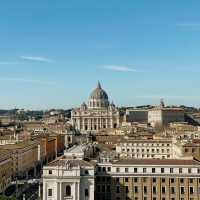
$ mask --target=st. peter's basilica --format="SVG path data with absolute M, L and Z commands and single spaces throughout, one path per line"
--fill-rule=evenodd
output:
M 80 108 L 73 109 L 71 113 L 71 117 L 73 126 L 77 129 L 81 131 L 83 133 L 87 133 L 91 132 L 94 133 L 101 129 L 113 128 L 117 128 L 119 125 L 119 111 L 115 106 L 114 104 L 109 102 L 109 99 L 107 94 L 102 88 L 99 82 L 98 82 L 97 86 L 92 92 L 90 96 L 87 104 L 83 103 Z

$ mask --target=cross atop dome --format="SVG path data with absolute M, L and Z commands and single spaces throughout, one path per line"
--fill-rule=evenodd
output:
M 98 81 L 97 86 L 98 89 L 102 89 L 101 86 L 100 81 Z

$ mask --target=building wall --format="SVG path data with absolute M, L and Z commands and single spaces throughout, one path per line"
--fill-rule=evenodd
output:
M 180 109 L 171 109 L 159 108 L 161 109 L 158 108 L 151 110 L 148 113 L 148 123 L 150 123 L 154 128 L 157 125 L 167 125 L 172 122 L 184 122 L 184 110 Z
M 127 158 L 149 158 L 149 159 L 153 158 L 164 159 L 168 159 L 175 158 L 173 146 L 172 141 L 157 141 L 156 143 L 156 140 L 151 142 L 152 141 L 148 141 L 142 140 L 140 141 L 119 143 L 116 146 L 116 152 L 120 157 Z
M 23 142 L 15 144 L 1 146 L 6 150 L 7 150 L 11 153 L 12 161 L 12 171 L 14 176 L 16 175 L 21 176 L 25 175 L 29 170 L 33 169 L 36 165 L 38 161 L 38 144 L 39 143 L 30 141 L 28 142 Z
M 3 152 L 3 154 L 0 150 L 0 193 L 3 193 L 6 188 L 7 188 L 11 181 L 12 173 L 13 175 L 12 170 L 12 160 L 10 152 L 5 152 L 7 153 Z
M 116 164 L 111 165 L 105 164 L 98 164 L 96 171 L 96 199 L 99 200 L 109 199 L 114 200 L 155 200 L 174 200 L 178 199 L 185 200 L 185 199 L 189 200 L 193 199 L 195 200 L 199 199 L 200 193 L 200 165 L 194 166 L 180 165 L 182 166 L 169 166 L 165 165 L 161 166 L 152 165 L 152 167 L 150 163 L 147 165 L 135 165 L 131 164 L 121 165 Z M 180 168 L 182 171 L 180 174 Z M 154 168 L 155 172 L 152 171 Z M 163 168 L 163 172 L 161 171 Z
M 78 167 L 73 167 L 69 169 L 65 167 L 60 167 L 60 171 L 57 166 L 55 167 L 45 167 L 43 171 L 43 200 L 63 200 L 67 199 L 74 200 L 94 200 L 94 189 L 95 191 L 94 184 L 94 167 L 86 168 L 84 166 Z M 69 195 L 67 192 L 67 187 L 70 187 L 71 191 Z M 49 195 L 49 190 L 51 190 L 53 195 Z M 49 170 L 52 170 L 52 174 L 49 174 Z M 87 170 L 87 174 L 86 175 L 85 170 Z
M 119 114 L 118 112 L 113 110 L 109 110 L 109 108 L 104 108 L 97 110 L 92 110 L 94 109 L 84 111 L 78 110 L 72 111 L 72 124 L 79 130 L 84 132 L 84 131 L 88 132 L 89 131 L 97 131 L 101 129 L 118 127 L 119 125 Z
M 148 121 L 148 110 L 127 110 L 125 116 L 125 121 L 128 122 L 134 122 L 147 123 Z

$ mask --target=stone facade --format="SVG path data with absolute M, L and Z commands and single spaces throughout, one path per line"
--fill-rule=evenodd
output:
M 10 152 L 6 150 L 1 150 L 0 148 L 0 194 L 4 192 L 4 191 L 8 186 L 10 184 L 12 175 L 13 175 L 12 172 L 12 161 L 11 152 Z
M 87 104 L 83 103 L 80 108 L 74 109 L 72 110 L 71 115 L 72 125 L 83 133 L 87 133 L 90 132 L 94 133 L 98 131 L 98 130 L 110 128 L 117 128 L 119 125 L 119 111 L 115 106 L 114 104 L 109 102 L 108 96 L 104 90 L 101 87 L 100 83 L 99 82 L 96 88 L 93 92 L 92 92 L 90 96 Z
M 190 200 L 195 200 L 199 199 L 200 191 L 200 164 L 198 161 L 188 160 L 173 160 L 141 159 L 132 159 L 130 160 L 123 160 L 112 163 L 98 163 L 96 170 L 96 199 L 99 200 L 144 200 L 174 200 L 178 199 L 183 200 L 185 199 Z
M 70 160 L 63 158 L 62 159 L 56 160 L 47 166 L 43 168 L 43 200 L 94 200 L 94 166 L 87 162 L 82 160 Z
M 165 107 L 163 101 L 161 101 L 160 106 L 152 109 L 148 111 L 148 123 L 152 126 L 154 127 L 159 126 L 164 126 L 168 125 L 172 122 L 184 122 L 184 110 L 181 108 L 171 108 Z

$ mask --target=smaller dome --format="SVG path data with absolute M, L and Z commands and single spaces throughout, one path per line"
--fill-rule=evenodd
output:
M 83 110 L 86 110 L 87 108 L 87 106 L 85 102 L 83 102 L 81 106 L 82 111 Z

